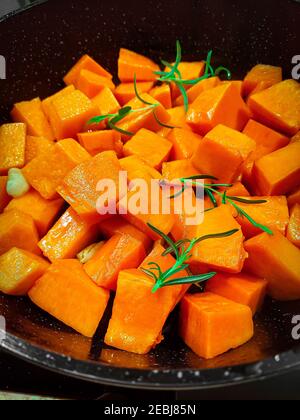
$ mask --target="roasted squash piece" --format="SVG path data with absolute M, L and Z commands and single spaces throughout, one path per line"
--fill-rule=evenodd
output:
M 53 227 L 49 230 L 44 238 L 39 242 L 39 246 L 45 256 L 52 262 L 59 259 L 64 259 L 75 258 L 77 254 L 97 239 L 99 231 L 97 227 L 81 219 L 73 209 L 69 208 L 61 217 Z
M 122 83 L 133 82 L 135 75 L 138 82 L 142 82 L 155 81 L 158 77 L 153 73 L 160 70 L 158 65 L 148 58 L 144 56 L 131 51 L 127 49 L 121 48 L 118 61 L 118 77 Z
M 249 307 L 237 303 L 220 296 L 210 293 L 203 293 L 205 294 L 187 295 L 183 298 L 181 305 L 180 320 L 180 334 L 185 343 L 199 356 L 207 359 L 211 359 L 248 342 L 254 336 L 254 327 L 252 317 L 252 313 Z
M 83 133 L 78 133 L 78 139 L 81 145 L 93 156 L 105 151 L 115 151 L 120 158 L 123 152 L 123 144 L 121 140 L 121 134 L 114 130 L 101 130 L 99 131 L 91 131 Z
M 134 83 L 122 83 L 114 89 L 114 94 L 119 103 L 123 106 L 136 97 Z M 149 93 L 153 86 L 153 82 L 138 82 L 140 83 L 136 83 L 136 87 L 139 94 L 145 93 Z
M 245 248 L 250 257 L 246 260 L 245 269 L 249 272 L 257 276 L 264 278 L 268 281 L 268 292 L 272 298 L 281 301 L 285 301 L 296 300 L 300 298 L 300 250 L 294 245 L 284 236 L 279 232 L 275 230 L 273 235 L 264 233 L 245 242 Z
M 266 89 L 278 83 L 282 82 L 282 69 L 283 68 L 269 65 L 258 64 L 251 69 L 246 76 L 243 83 L 243 95 L 247 96 L 259 87 Z
M 21 124 L 5 124 L 0 127 L 0 175 L 7 175 L 9 169 L 14 168 L 22 168 L 25 163 L 25 157 L 26 135 L 26 128 L 25 124 L 19 123 Z
M 8 179 L 7 176 L 0 176 L 0 213 L 2 213 L 4 209 L 9 203 L 12 198 L 8 195 L 6 190 L 7 182 Z
M 264 301 L 268 285 L 267 281 L 262 278 L 251 276 L 244 273 L 235 275 L 223 274 L 219 274 L 207 282 L 205 289 L 208 292 L 216 294 L 238 303 L 249 306 L 254 316 L 259 309 L 260 309 Z
M 172 108 L 172 101 L 170 85 L 166 83 L 159 86 L 155 86 L 149 93 L 153 98 L 162 104 L 165 109 L 169 109 Z
M 198 97 L 202 93 L 207 90 L 211 89 L 218 86 L 220 83 L 220 79 L 217 77 L 210 77 L 199 82 L 190 88 L 187 92 L 188 99 L 190 104 L 194 102 Z M 179 96 L 174 103 L 178 106 L 183 106 L 184 102 L 183 96 Z
M 199 146 L 202 139 L 202 137 L 194 133 L 189 130 L 178 128 L 172 130 L 166 138 L 173 143 L 173 147 L 170 158 L 173 160 L 191 159 Z
M 300 248 L 300 204 L 295 204 L 291 211 L 290 219 L 288 227 L 287 236 L 288 239 L 295 245 L 299 248 Z
M 86 69 L 82 69 L 79 74 L 75 82 L 75 87 L 82 92 L 89 98 L 93 98 L 97 95 L 106 87 L 114 91 L 115 86 L 111 79 L 97 74 Z
M 109 293 L 108 291 L 96 286 L 84 271 L 81 264 L 75 260 L 64 260 L 62 261 L 56 261 L 41 278 L 37 281 L 35 285 L 29 292 L 30 299 L 39 307 L 78 332 L 87 337 L 93 337 L 104 314 L 109 298 Z
M 112 75 L 107 71 L 99 64 L 92 58 L 88 55 L 84 55 L 72 68 L 64 78 L 64 82 L 68 85 L 74 84 L 81 70 L 85 69 L 97 74 L 100 76 L 106 77 L 110 79 L 112 79 Z
M 0 291 L 8 295 L 21 296 L 26 295 L 30 289 L 34 286 L 35 282 L 43 275 L 50 265 L 46 260 L 36 255 L 18 248 L 11 248 L 8 252 L 0 256 Z
M 185 159 L 183 160 L 176 160 L 169 162 L 167 162 L 163 163 L 162 170 L 162 175 L 163 179 L 171 181 L 178 180 L 181 178 L 186 178 L 200 174 L 199 173 L 199 172 L 193 165 L 190 159 Z
M 25 157 L 25 164 L 27 164 L 39 155 L 45 153 L 51 153 L 51 150 L 53 146 L 53 141 L 50 140 L 44 137 L 27 136 L 26 138 Z
M 42 101 L 42 108 L 44 112 L 48 119 L 49 119 L 50 111 L 51 107 L 50 106 L 54 99 L 61 98 L 65 96 L 66 96 L 71 93 L 75 90 L 75 88 L 73 84 L 71 84 L 58 92 L 48 97 Z
M 144 179 L 145 181 L 150 183 L 152 179 L 161 179 L 161 174 L 159 172 L 136 155 L 132 155 L 119 160 L 120 165 L 123 171 L 126 171 L 127 173 L 128 180 L 131 182 L 137 179 Z

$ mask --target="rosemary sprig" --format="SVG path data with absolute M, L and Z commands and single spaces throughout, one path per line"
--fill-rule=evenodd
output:
M 266 200 L 254 200 L 248 199 L 232 196 L 227 196 L 227 190 L 220 192 L 217 188 L 221 187 L 228 188 L 232 187 L 232 184 L 202 184 L 196 181 L 196 179 L 203 179 L 203 175 L 186 178 L 181 178 L 180 181 L 182 184 L 182 190 L 172 197 L 178 196 L 184 192 L 187 187 L 186 183 L 192 186 L 201 186 L 204 188 L 204 192 L 208 195 L 214 207 L 218 207 L 218 204 L 214 194 L 215 194 L 222 198 L 222 204 L 229 204 L 234 207 L 240 217 L 244 217 L 255 227 L 269 234 L 269 235 L 273 235 L 273 231 L 268 227 L 257 222 L 244 210 L 235 203 L 240 203 L 252 205 L 263 204 L 267 202 Z
M 182 58 L 182 50 L 180 42 L 177 39 L 176 46 L 176 50 L 177 50 L 175 63 L 173 65 L 169 63 L 162 59 L 162 64 L 166 67 L 170 69 L 170 71 L 158 71 L 154 73 L 158 76 L 158 81 L 168 83 L 175 83 L 183 97 L 185 110 L 188 111 L 189 104 L 189 100 L 188 95 L 186 90 L 186 86 L 192 86 L 205 79 L 218 76 L 224 72 L 228 80 L 231 79 L 232 75 L 229 69 L 228 69 L 223 66 L 221 66 L 216 69 L 214 69 L 211 63 L 212 59 L 213 51 L 209 51 L 205 63 L 205 68 L 204 75 L 198 78 L 190 80 L 184 80 L 179 70 L 179 66 L 181 62 Z
M 190 240 L 188 239 L 182 240 L 174 243 L 168 235 L 166 235 L 153 225 L 149 224 L 147 225 L 166 242 L 169 246 L 161 256 L 165 256 L 172 254 L 175 256 L 176 260 L 175 264 L 167 270 L 163 272 L 158 264 L 154 262 L 148 263 L 149 269 L 141 268 L 141 270 L 155 281 L 152 291 L 154 293 L 159 289 L 164 287 L 187 284 L 196 284 L 198 285 L 214 277 L 218 273 L 214 272 L 198 275 L 193 275 L 172 279 L 173 276 L 189 269 L 188 261 L 192 256 L 191 252 L 196 245 L 205 240 L 227 237 L 236 233 L 240 230 L 236 229 L 224 233 L 208 235 Z

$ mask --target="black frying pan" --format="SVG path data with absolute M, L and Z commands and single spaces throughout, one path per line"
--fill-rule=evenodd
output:
M 122 46 L 147 54 L 157 60 L 161 58 L 173 60 L 176 38 L 181 41 L 186 61 L 205 57 L 208 50 L 213 48 L 216 63 L 230 67 L 236 77 L 241 77 L 253 65 L 259 62 L 284 66 L 285 77 L 290 77 L 292 68 L 291 59 L 299 53 L 300 4 L 290 0 L 248 0 L 161 0 L 134 1 L 114 0 L 52 0 L 7 17 L 0 22 L 0 54 L 7 58 L 7 81 L 0 80 L 1 97 L 0 104 L 0 123 L 9 120 L 9 112 L 14 102 L 38 96 L 45 97 L 62 87 L 62 77 L 75 61 L 84 53 L 89 53 L 107 68 L 116 70 L 118 48 Z M 109 312 L 100 326 L 96 337 L 91 342 L 48 316 L 32 305 L 27 298 L 17 299 L 0 295 L 0 314 L 6 318 L 8 335 L 1 345 L 3 349 L 29 361 L 53 370 L 90 381 L 128 387 L 171 389 L 193 389 L 218 386 L 264 378 L 297 367 L 300 363 L 299 344 L 291 338 L 293 316 L 300 313 L 300 302 L 276 303 L 267 300 L 262 312 L 256 317 L 256 333 L 254 339 L 244 346 L 210 361 L 201 360 L 187 348 L 175 335 L 176 313 L 171 315 L 165 330 L 166 340 L 147 356 L 130 354 L 106 347 L 102 340 L 109 317 Z

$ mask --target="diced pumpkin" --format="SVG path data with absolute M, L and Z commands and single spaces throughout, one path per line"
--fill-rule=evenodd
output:
M 0 256 L 0 291 L 8 295 L 21 296 L 26 295 L 30 289 L 34 286 L 35 282 L 43 275 L 50 265 L 47 261 L 36 255 L 26 251 L 16 248 L 11 248 L 8 252 Z
M 104 89 L 96 96 L 92 99 L 92 103 L 97 109 L 99 115 L 103 115 L 114 114 L 118 112 L 121 107 L 115 96 L 111 90 L 110 88 L 104 87 Z
M 92 98 L 99 94 L 103 89 L 105 87 L 110 88 L 108 89 L 115 90 L 115 85 L 111 79 L 97 74 L 86 69 L 82 69 L 79 74 L 75 82 L 75 87 L 82 92 L 89 98 Z
M 32 217 L 21 211 L 17 210 L 10 210 L 0 215 L 0 255 L 1 255 L 7 252 L 12 248 L 15 247 L 26 250 L 35 254 L 39 255 L 40 251 L 38 247 L 38 243 L 39 239 L 37 230 L 34 222 Z
M 120 165 L 122 169 L 122 171 L 126 171 L 127 173 L 128 180 L 131 182 L 138 179 L 143 179 L 150 183 L 152 179 L 161 179 L 161 174 L 159 172 L 140 158 L 137 156 L 133 155 L 119 160 Z
M 296 189 L 288 196 L 288 204 L 291 209 L 295 204 L 300 204 L 300 187 Z
M 142 128 L 150 130 L 155 132 L 160 130 L 162 127 L 157 121 L 155 117 L 152 109 L 145 110 L 145 104 L 138 99 L 139 98 L 135 98 L 126 104 L 126 106 L 130 106 L 133 110 L 144 110 L 139 112 L 138 111 L 131 113 L 115 125 L 121 129 L 132 133 L 136 133 Z M 169 114 L 165 108 L 157 101 L 148 94 L 146 93 L 140 95 L 143 99 L 149 103 L 154 104 L 159 104 L 155 109 L 155 113 L 157 118 L 161 123 L 166 124 L 169 122 L 170 118 Z M 123 135 L 122 137 L 124 141 L 127 141 L 131 136 Z
M 121 140 L 121 134 L 114 130 L 101 130 L 99 131 L 87 132 L 78 134 L 78 139 L 81 145 L 93 156 L 105 151 L 115 151 L 118 157 L 121 157 L 123 152 L 123 144 Z
M 231 187 L 225 188 L 221 188 L 222 191 L 223 189 L 227 191 L 227 196 L 240 197 L 249 197 L 250 195 L 247 189 L 246 188 L 242 183 L 238 181 L 239 182 L 234 183 Z M 222 200 L 220 196 L 217 196 L 217 201 L 220 203 Z
M 203 76 L 205 68 L 205 64 L 202 60 L 201 62 L 181 62 L 178 67 L 178 69 L 180 73 L 183 80 L 192 80 L 197 78 Z M 180 90 L 178 87 L 175 83 L 171 83 L 172 100 L 176 100 L 181 94 Z M 188 90 L 191 88 L 191 85 L 184 85 L 185 89 Z M 168 72 L 172 69 L 166 66 L 165 71 Z M 172 63 L 173 66 L 176 63 Z
M 243 85 L 243 96 L 247 96 L 251 93 L 260 85 L 260 89 L 262 86 L 262 82 L 265 89 L 270 87 L 278 83 L 282 82 L 282 68 L 269 65 L 258 64 L 249 71 L 244 80 Z
M 186 112 L 184 106 L 178 106 L 172 108 L 168 110 L 168 112 L 170 119 L 168 123 L 171 127 L 180 128 L 185 130 L 192 131 L 192 130 L 189 124 L 187 123 L 186 118 Z M 165 128 L 166 132 L 167 130 L 167 135 L 171 133 L 171 129 Z
M 202 137 L 194 133 L 189 130 L 178 128 L 174 128 L 166 138 L 173 143 L 173 148 L 171 154 L 171 159 L 174 160 L 191 159 L 196 151 L 202 139 Z
M 289 135 L 294 135 L 300 130 L 300 87 L 298 82 L 294 80 L 286 80 L 273 86 L 266 90 L 251 96 L 248 101 L 248 104 L 256 119 L 274 129 Z
M 161 103 L 164 108 L 168 109 L 172 108 L 172 101 L 170 85 L 166 83 L 159 86 L 154 87 L 149 93 L 154 99 Z
M 58 140 L 70 137 L 71 138 L 76 137 L 77 133 L 82 132 L 85 125 L 90 119 L 98 114 L 98 109 L 85 94 L 78 90 L 75 90 L 67 95 L 55 98 L 49 105 L 49 117 L 51 125 L 56 137 Z
M 81 219 L 73 209 L 69 208 L 61 217 L 57 222 L 48 232 L 44 238 L 40 241 L 39 246 L 45 256 L 52 262 L 59 259 L 64 259 L 75 258 L 77 254 L 97 239 L 99 233 L 97 227 Z
M 251 119 L 246 126 L 243 132 L 244 134 L 253 139 L 256 143 L 256 147 L 255 151 L 251 154 L 245 163 L 243 173 L 243 179 L 250 187 L 252 182 L 252 174 L 253 168 L 255 161 L 266 155 L 275 151 L 288 145 L 289 141 L 288 137 L 285 136 L 255 121 Z
M 255 275 L 266 279 L 269 283 L 268 292 L 272 298 L 281 301 L 285 301 L 296 300 L 300 298 L 300 250 L 279 232 L 275 230 L 273 235 L 264 233 L 245 242 L 245 248 L 250 257 L 246 260 L 245 269 L 249 272 Z
M 154 240 L 161 239 L 147 224 L 151 224 L 167 235 L 171 232 L 175 222 L 175 216 L 169 211 L 164 212 L 162 208 L 163 202 L 163 194 L 161 190 L 159 190 L 159 194 L 158 201 L 154 203 L 151 202 L 151 190 L 149 187 L 145 193 L 148 193 L 148 197 L 143 196 L 143 191 L 141 191 L 138 187 L 133 190 L 128 192 L 127 197 L 119 201 L 118 208 L 119 214 L 127 220 L 131 224 Z M 141 195 L 144 197 L 141 199 Z
M 190 104 L 194 102 L 198 97 L 202 93 L 207 90 L 211 89 L 218 86 L 220 83 L 220 79 L 217 77 L 212 77 L 203 80 L 199 82 L 190 88 L 187 92 L 188 99 Z M 184 104 L 184 100 L 182 95 L 176 99 L 175 103 L 178 107 Z
M 118 77 L 122 83 L 133 82 L 135 75 L 138 82 L 147 82 L 149 81 L 154 82 L 158 77 L 153 73 L 160 70 L 158 65 L 148 58 L 127 49 L 121 48 L 118 61 Z
M 250 204 L 238 203 L 239 207 L 243 210 L 258 223 L 268 227 L 272 230 L 277 229 L 284 235 L 286 234 L 286 230 L 289 222 L 289 212 L 286 196 L 259 197 L 255 197 L 240 197 L 252 200 L 265 200 L 267 203 L 259 204 Z M 245 237 L 250 238 L 261 233 L 260 229 L 257 228 L 244 217 L 238 216 L 237 220 L 241 226 Z
M 162 170 L 162 175 L 163 179 L 171 181 L 176 180 L 178 180 L 182 178 L 187 178 L 199 174 L 198 170 L 193 166 L 192 162 L 188 159 L 183 159 L 185 160 L 176 160 L 169 162 L 163 163 Z
M 76 260 L 64 260 L 62 261 L 56 261 L 41 278 L 37 281 L 35 285 L 29 292 L 30 299 L 39 307 L 48 313 L 76 331 L 87 337 L 93 337 L 104 314 L 109 298 L 109 292 L 96 286 L 84 271 L 81 264 Z
M 25 163 L 25 157 L 26 135 L 26 128 L 25 124 L 19 123 L 21 124 L 5 124 L 0 127 L 0 175 L 7 175 L 9 169 L 14 168 L 22 168 Z
M 35 223 L 39 233 L 41 237 L 45 235 L 53 224 L 55 220 L 62 208 L 64 203 L 62 199 L 50 200 L 46 200 L 42 198 L 40 194 L 33 189 L 26 194 L 21 197 L 12 199 L 4 211 L 9 211 L 15 209 L 22 211 L 32 217 Z
M 211 359 L 248 342 L 254 336 L 254 327 L 252 317 L 252 313 L 249 307 L 237 303 L 220 296 L 210 293 L 204 293 L 204 294 L 186 295 L 181 302 L 180 323 L 180 334 L 185 343 L 199 356 L 205 359 Z
M 27 126 L 27 134 L 32 136 L 41 137 L 45 137 L 50 140 L 54 140 L 55 136 L 45 114 L 44 114 L 40 98 L 36 98 L 30 101 L 26 101 L 15 104 L 11 114 L 13 121 L 23 123 Z
M 185 285 L 168 287 L 160 289 L 154 294 L 152 290 L 154 284 L 153 279 L 147 276 L 138 269 L 132 270 L 121 271 L 119 275 L 116 297 L 114 303 L 112 317 L 105 338 L 106 344 L 117 348 L 139 354 L 146 354 L 163 340 L 162 331 L 165 323 L 169 315 L 189 287 Z M 140 265 L 148 269 L 148 262 L 153 261 L 158 263 L 164 272 L 174 265 L 175 261 L 172 256 L 162 257 L 164 250 L 163 246 L 157 245 L 147 259 Z M 175 278 L 182 277 L 182 272 L 173 277 Z M 155 317 L 149 317 L 149 314 L 155 314 Z
M 250 307 L 250 308 L 254 316 L 259 309 L 260 309 L 264 301 L 268 285 L 267 281 L 262 278 L 260 278 L 243 273 L 235 275 L 219 274 L 207 282 L 205 289 L 206 291 L 223 297 L 233 301 Z
M 263 157 L 255 162 L 253 173 L 253 181 L 256 188 L 256 192 L 260 195 L 283 195 L 289 193 L 300 186 L 300 143 L 293 143 L 285 147 Z
M 0 176 L 0 213 L 2 213 L 4 209 L 9 203 L 12 198 L 7 193 L 6 189 L 8 177 L 6 176 Z
M 122 83 L 114 89 L 114 94 L 119 103 L 123 106 L 136 97 L 134 83 Z M 135 85 L 139 94 L 144 93 L 149 93 L 153 86 L 153 82 L 140 82 Z
M 85 69 L 97 74 L 100 76 L 106 77 L 110 79 L 112 79 L 112 75 L 93 59 L 88 55 L 84 55 L 72 68 L 64 78 L 64 82 L 68 85 L 74 84 L 81 70 Z
M 44 137 L 27 136 L 26 138 L 25 157 L 25 164 L 27 164 L 39 155 L 47 153 L 51 154 L 51 149 L 53 146 L 53 141 L 50 140 Z
M 43 198 L 50 200 L 58 197 L 56 190 L 57 188 L 62 182 L 64 178 L 71 170 L 82 162 L 89 160 L 91 157 L 88 152 L 73 139 L 64 139 L 55 144 L 50 150 L 40 154 L 25 166 L 23 170 L 24 176 L 34 189 L 38 191 Z
M 243 268 L 244 262 L 247 256 L 243 246 L 244 237 L 240 226 L 234 218 L 230 208 L 226 204 L 205 213 L 204 222 L 196 226 L 191 226 L 188 230 L 189 232 L 188 237 L 191 239 L 213 234 L 218 234 L 230 231 L 237 228 L 239 231 L 233 235 L 228 237 L 215 239 L 210 239 L 195 246 L 192 252 L 192 256 L 189 262 L 192 272 L 199 273 L 208 270 L 218 270 L 231 273 L 240 273 Z
M 124 146 L 123 152 L 125 156 L 130 156 L 135 155 L 145 161 L 149 166 L 153 167 L 158 170 L 161 169 L 162 163 L 168 160 L 172 149 L 172 143 L 160 136 L 146 129 L 140 129 Z
M 287 237 L 291 242 L 299 248 L 300 248 L 300 204 L 296 204 L 291 210 L 290 221 L 288 226 Z
M 146 235 L 141 231 L 136 228 L 120 216 L 117 215 L 108 219 L 104 221 L 99 224 L 99 229 L 101 233 L 105 236 L 105 238 L 109 239 L 115 235 L 119 234 L 120 235 L 129 235 L 138 241 L 142 242 L 146 250 L 149 251 L 152 244 L 152 240 Z
M 256 87 L 249 95 L 248 100 L 250 96 L 254 95 L 263 91 L 269 88 L 270 87 L 268 83 L 266 82 L 262 82 L 258 83 Z
M 298 131 L 298 133 L 294 136 L 293 137 L 292 136 L 291 143 L 300 142 L 300 131 Z
M 202 135 L 206 134 L 219 124 L 222 124 L 233 129 L 240 131 L 244 128 L 250 117 L 250 113 L 248 108 L 241 96 L 237 85 L 233 83 L 227 83 L 205 91 L 199 95 L 197 99 L 190 105 L 187 115 L 187 122 L 192 128 L 196 132 Z
M 146 252 L 142 242 L 129 235 L 116 234 L 106 242 L 104 246 L 100 248 L 92 258 L 85 264 L 84 269 L 91 279 L 99 286 L 112 290 L 116 290 L 117 286 L 117 281 L 119 273 L 123 270 L 137 268 L 139 265 L 146 257 Z
M 200 142 L 196 152 L 192 160 L 193 165 L 198 169 L 200 173 L 212 175 L 218 178 L 219 182 L 230 183 L 235 182 L 242 171 L 243 164 L 249 156 L 255 149 L 255 141 L 244 134 L 223 125 L 218 125 L 206 135 L 204 139 Z
M 100 213 L 104 209 L 98 205 L 98 201 L 100 194 L 97 187 L 99 182 L 103 180 L 111 180 L 114 184 L 116 188 L 116 197 L 109 197 L 107 204 L 108 206 L 116 204 L 116 200 L 120 198 L 118 193 L 119 187 L 119 173 L 121 169 L 116 153 L 113 151 L 107 151 L 99 154 L 85 162 L 79 165 L 69 172 L 60 185 L 57 190 L 62 197 L 67 201 L 80 216 L 92 222 L 97 222 L 101 217 Z M 102 218 L 106 216 L 102 215 Z
M 42 108 L 44 112 L 48 119 L 49 119 L 50 111 L 50 105 L 54 99 L 61 98 L 65 96 L 66 96 L 71 93 L 75 90 L 75 88 L 73 84 L 71 84 L 58 92 L 51 96 L 50 96 L 42 101 Z

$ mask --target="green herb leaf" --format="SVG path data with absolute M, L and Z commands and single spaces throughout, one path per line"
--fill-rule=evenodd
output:
M 204 282 L 209 280 L 218 274 L 216 272 L 212 272 L 206 274 L 193 276 L 185 277 L 172 280 L 163 283 L 161 287 L 172 286 L 182 285 L 187 284 L 196 284 Z
M 267 200 L 256 200 L 246 199 L 238 197 L 232 196 L 228 196 L 229 199 L 234 201 L 246 204 L 263 204 L 267 203 Z

